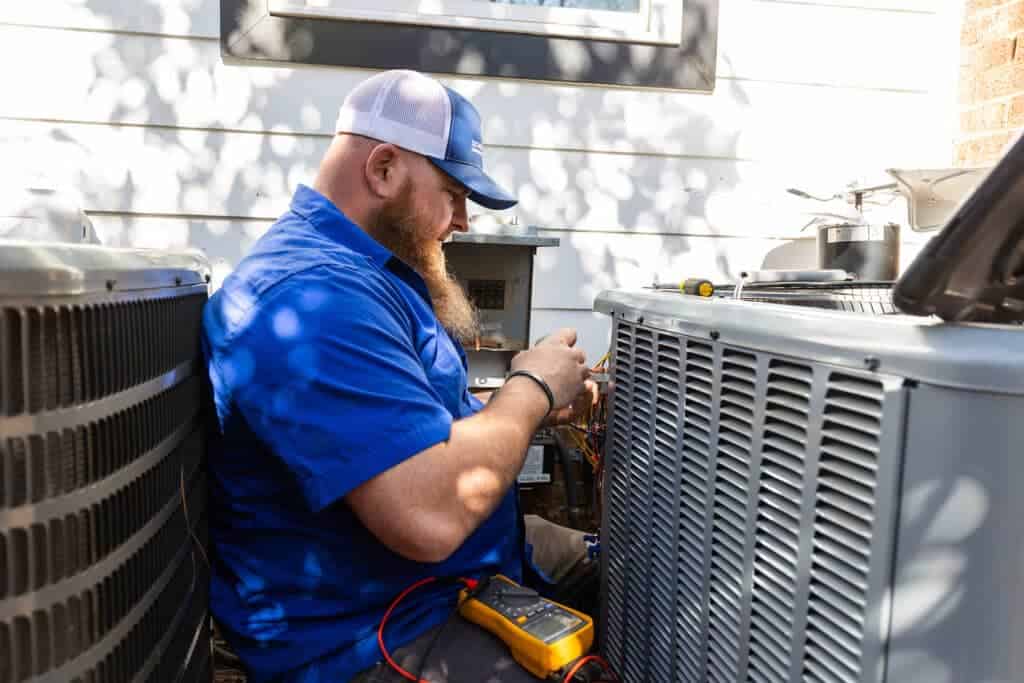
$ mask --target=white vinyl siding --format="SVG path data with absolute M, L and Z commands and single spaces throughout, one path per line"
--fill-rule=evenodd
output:
M 944 166 L 950 163 L 957 57 L 954 3 L 924 0 L 721 0 L 718 75 L 713 95 L 462 78 L 444 79 L 476 104 L 484 116 L 487 168 L 519 194 L 518 221 L 561 239 L 561 247 L 537 251 L 532 339 L 552 326 L 578 325 L 587 354 L 597 358 L 607 344 L 607 321 L 589 311 L 599 290 L 692 276 L 727 278 L 749 268 L 813 265 L 813 250 L 799 230 L 815 207 L 784 193 L 789 186 L 827 194 L 858 178 L 883 179 L 884 167 Z M 285 207 L 297 182 L 311 183 L 343 95 L 367 73 L 343 69 L 224 63 L 219 50 L 219 0 L 41 0 L 0 3 L 0 183 L 75 190 L 107 244 L 201 247 L 225 270 Z M 901 201 L 883 213 L 902 220 Z

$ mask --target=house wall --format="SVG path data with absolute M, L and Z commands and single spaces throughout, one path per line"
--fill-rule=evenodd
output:
M 956 161 L 959 166 L 988 166 L 998 159 L 1007 145 L 1024 126 L 1024 1 L 1004 0 L 967 0 L 964 7 L 961 37 L 959 102 L 960 106 L 960 133 L 956 147 Z
M 445 79 L 483 111 L 490 170 L 521 196 L 517 219 L 561 240 L 561 247 L 538 251 L 531 338 L 559 325 L 577 326 L 589 357 L 596 359 L 607 346 L 608 320 L 589 311 L 595 294 L 605 288 L 638 286 L 696 275 L 723 280 L 753 267 L 813 266 L 814 245 L 800 229 L 822 207 L 785 193 L 787 186 L 830 195 L 852 181 L 885 181 L 884 167 L 948 166 L 956 129 L 955 100 L 959 6 L 944 0 L 721 0 L 717 88 L 711 95 L 459 78 Z M 319 157 L 329 143 L 335 112 L 346 91 L 366 73 L 342 69 L 224 63 L 218 40 L 218 0 L 39 0 L 0 4 L 0 187 L 54 187 L 78 197 L 106 244 L 204 248 L 214 261 L 220 278 L 286 207 L 295 184 L 312 180 Z M 879 219 L 904 217 L 900 201 L 871 209 Z M 17 210 L 0 211 L 0 232 L 17 223 Z M 921 240 L 906 231 L 905 262 Z

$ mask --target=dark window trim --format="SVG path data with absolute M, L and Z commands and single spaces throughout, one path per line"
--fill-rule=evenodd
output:
M 221 0 L 221 51 L 227 58 L 372 69 L 413 68 L 427 73 L 531 80 L 553 82 L 711 92 L 715 82 L 719 0 L 684 0 L 683 44 L 679 48 L 582 39 L 560 38 L 503 32 L 441 28 L 414 25 L 273 16 L 268 13 L 266 0 Z

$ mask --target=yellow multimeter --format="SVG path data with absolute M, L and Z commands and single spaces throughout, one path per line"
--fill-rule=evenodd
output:
M 508 645 L 515 660 L 529 672 L 541 679 L 545 679 L 588 652 L 593 644 L 594 631 L 592 619 L 587 615 L 541 597 L 537 592 L 517 584 L 503 575 L 497 575 L 483 583 L 471 596 L 468 589 L 461 591 L 459 610 L 461 616 L 491 632 Z

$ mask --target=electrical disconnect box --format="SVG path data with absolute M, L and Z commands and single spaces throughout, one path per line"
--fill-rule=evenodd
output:
M 446 260 L 450 271 L 466 291 L 478 310 L 480 318 L 480 334 L 476 340 L 466 344 L 470 390 L 496 389 L 502 385 L 513 356 L 530 345 L 529 338 L 534 256 L 538 247 L 557 247 L 559 242 L 558 238 L 538 236 L 534 230 L 496 233 L 456 233 L 445 247 Z

